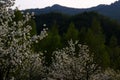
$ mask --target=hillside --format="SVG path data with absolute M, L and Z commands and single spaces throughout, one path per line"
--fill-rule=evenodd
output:
M 36 17 L 35 19 L 37 26 L 37 33 L 40 34 L 40 32 L 42 29 L 47 27 L 48 29 L 48 34 L 47 38 L 37 44 L 37 49 L 36 47 L 35 51 L 44 51 L 46 50 L 50 53 L 46 55 L 49 57 L 51 52 L 54 50 L 61 48 L 67 45 L 67 41 L 71 39 L 75 40 L 79 40 L 79 42 L 83 44 L 87 44 L 93 52 L 94 52 L 99 64 L 99 60 L 102 60 L 100 64 L 103 67 L 109 66 L 116 69 L 120 69 L 119 63 L 120 61 L 118 56 L 120 55 L 120 47 L 119 49 L 120 41 L 120 36 L 119 38 L 120 32 L 120 24 L 114 20 L 111 19 L 95 12 L 85 12 L 75 15 L 69 15 L 58 13 L 52 12 L 50 13 L 42 14 L 34 16 Z M 49 59 L 48 61 L 50 61 Z
M 89 28 L 91 25 L 94 18 L 97 18 L 95 19 L 99 20 L 100 23 L 104 31 L 104 32 L 108 38 L 107 38 L 108 40 L 110 36 L 115 35 L 119 38 L 120 32 L 119 34 L 120 30 L 120 24 L 114 20 L 112 20 L 109 18 L 99 14 L 95 12 L 85 12 L 83 13 L 71 16 L 65 15 L 66 14 L 56 13 L 49 13 L 45 14 L 37 15 L 35 19 L 37 27 L 37 30 L 38 34 L 39 34 L 41 30 L 45 27 L 49 28 L 49 29 L 54 25 L 52 24 L 56 24 L 58 25 L 59 33 L 62 34 L 67 30 L 70 23 L 72 22 L 74 23 L 76 28 L 79 30 L 82 28 L 80 27 L 85 27 Z M 46 24 L 46 26 L 44 26 L 42 25 Z
M 31 12 L 35 12 L 36 16 L 37 15 L 53 12 L 57 12 L 66 14 L 73 15 L 81 13 L 87 11 L 85 12 L 93 11 L 97 12 L 103 15 L 110 17 L 119 21 L 120 21 L 120 0 L 118 1 L 117 1 L 109 5 L 102 5 L 102 4 L 95 7 L 90 8 L 82 9 L 71 8 L 63 6 L 56 4 L 50 7 L 48 7 L 41 9 L 29 9 L 25 11 Z

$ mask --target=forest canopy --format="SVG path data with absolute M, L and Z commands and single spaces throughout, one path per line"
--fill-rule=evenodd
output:
M 120 78 L 120 58 L 119 35 L 119 29 L 120 27 L 118 23 L 96 13 L 92 12 L 89 13 L 87 12 L 73 16 L 69 16 L 58 13 L 52 13 L 35 16 L 34 20 L 34 15 L 29 13 L 24 13 L 20 11 L 17 9 L 13 10 L 9 7 L 13 6 L 14 0 L 7 0 L 3 1 L 3 2 L 0 6 L 0 62 L 0 80 L 119 80 Z

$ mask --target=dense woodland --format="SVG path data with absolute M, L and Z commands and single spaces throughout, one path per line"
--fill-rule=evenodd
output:
M 13 10 L 9 7 L 13 6 L 13 4 L 14 0 L 6 0 L 0 3 L 0 59 L 0 80 L 119 80 L 120 78 L 120 24 L 119 22 L 99 14 L 95 12 L 86 12 L 75 15 L 70 15 L 59 13 L 53 13 L 55 12 L 44 14 L 39 15 L 35 15 L 28 13 L 24 13 L 20 11 L 17 9 Z
M 48 36 L 37 44 L 36 45 L 35 51 L 39 51 L 40 50 L 45 51 L 46 49 L 49 53 L 45 55 L 48 55 L 49 58 L 52 54 L 52 50 L 53 51 L 66 46 L 67 45 L 66 42 L 71 39 L 75 41 L 75 40 L 79 40 L 80 43 L 85 44 L 89 46 L 91 51 L 95 53 L 96 57 L 95 58 L 102 67 L 111 67 L 115 69 L 120 69 L 120 36 L 120 26 L 119 22 L 111 19 L 107 17 L 101 15 L 95 12 L 85 12 L 83 13 L 71 16 L 65 14 L 57 13 L 53 13 L 43 14 L 35 16 L 35 20 L 37 28 L 37 33 L 39 34 L 41 29 L 46 27 L 49 29 L 48 32 Z M 49 59 L 48 61 L 50 61 Z
M 42 40 L 37 43 L 34 44 L 34 50 L 38 52 L 41 51 L 45 52 L 46 51 L 48 52 L 45 54 L 47 61 L 45 62 L 49 62 L 49 66 L 52 62 L 51 57 L 53 57 L 52 54 L 52 52 L 58 49 L 60 49 L 67 46 L 67 41 L 72 39 L 74 41 L 79 40 L 79 43 L 88 45 L 90 48 L 91 52 L 94 52 L 95 56 L 96 54 L 95 60 L 97 60 L 100 65 L 104 68 L 110 67 L 116 69 L 120 69 L 120 49 L 119 45 L 120 39 L 119 34 L 120 36 L 120 26 L 119 22 L 109 18 L 101 15 L 95 12 L 86 12 L 72 16 L 60 13 L 56 13 L 52 12 L 52 13 L 38 15 L 29 22 L 28 22 L 33 28 L 34 29 L 30 32 L 34 35 L 35 34 L 40 34 L 40 31 L 44 28 L 48 28 L 48 36 Z M 18 20 L 22 19 L 22 15 L 20 11 L 18 11 L 14 14 L 16 14 L 16 20 Z

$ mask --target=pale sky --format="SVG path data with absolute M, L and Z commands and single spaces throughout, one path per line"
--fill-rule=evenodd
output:
M 117 0 L 16 0 L 15 5 L 15 7 L 19 7 L 17 8 L 21 10 L 22 9 L 37 8 L 43 8 L 49 6 L 51 6 L 55 4 L 59 4 L 64 6 L 76 8 L 87 8 L 99 5 L 100 4 L 110 4 L 116 1 L 119 1 Z

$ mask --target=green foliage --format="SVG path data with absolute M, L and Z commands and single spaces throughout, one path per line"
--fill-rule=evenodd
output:
M 61 38 L 60 34 L 59 36 L 58 25 L 55 23 L 48 32 L 48 36 L 42 40 L 38 42 L 35 46 L 37 45 L 37 47 L 35 47 L 35 51 L 39 51 L 38 52 L 40 51 L 45 52 L 44 54 L 46 61 L 48 67 L 50 63 L 51 65 L 52 60 L 51 62 L 51 57 L 53 57 L 52 52 L 62 47 Z
M 16 9 L 15 12 L 15 18 L 12 20 L 19 21 L 23 19 L 23 14 L 21 13 L 22 12 Z
M 85 42 L 89 45 L 91 49 L 95 54 L 96 57 L 95 58 L 96 62 L 97 60 L 99 64 L 100 63 L 101 66 L 105 68 L 106 67 L 108 67 L 110 63 L 109 55 L 106 49 L 105 42 L 105 38 L 100 25 L 99 21 L 95 19 L 93 19 L 92 26 L 90 29 L 89 28 L 86 34 Z
M 48 35 L 45 39 L 41 40 L 38 44 L 40 45 L 38 45 L 41 50 L 44 51 L 46 50 L 47 51 L 50 53 L 58 48 L 62 47 L 61 46 L 61 36 L 60 36 L 58 31 L 57 24 L 54 24 L 50 30 L 48 31 Z
M 47 26 L 50 30 L 50 28 L 53 24 L 55 20 L 56 22 L 59 26 L 58 28 L 60 33 L 60 35 L 64 35 L 62 34 L 66 32 L 68 28 L 70 23 L 73 22 L 75 25 L 76 29 L 79 29 L 80 31 L 81 27 L 85 26 L 83 27 L 87 28 L 91 27 L 91 25 L 93 21 L 94 17 L 95 18 L 99 21 L 104 34 L 104 37 L 105 35 L 107 41 L 105 43 L 109 44 L 108 43 L 110 38 L 110 36 L 114 35 L 117 36 L 118 39 L 119 37 L 118 42 L 120 42 L 120 37 L 119 39 L 120 31 L 120 26 L 119 22 L 115 21 L 116 20 L 111 20 L 111 19 L 105 16 L 103 16 L 95 12 L 85 12 L 83 13 L 71 16 L 63 14 L 57 13 L 48 13 L 46 14 L 36 15 L 35 22 L 36 20 L 37 29 L 39 33 L 41 29 L 42 31 L 43 26 L 42 28 L 43 24 L 47 24 Z
M 117 46 L 118 45 L 117 38 L 114 36 L 112 36 L 109 43 L 109 46 L 113 48 Z
M 34 35 L 37 34 L 36 28 L 36 24 L 34 20 L 32 18 L 29 22 L 29 24 L 32 28 L 31 32 L 30 33 L 32 37 Z
M 120 64 L 119 66 L 120 62 L 120 48 L 117 41 L 117 38 L 113 35 L 112 37 L 111 35 L 109 46 L 110 60 L 111 58 L 110 62 L 111 60 L 111 65 L 110 66 L 115 69 L 120 69 Z
M 56 49 L 64 46 L 65 48 L 67 40 L 73 39 L 73 41 L 77 40 L 81 41 L 79 42 L 85 44 L 89 45 L 91 51 L 95 53 L 95 58 L 94 58 L 101 66 L 105 68 L 109 66 L 114 64 L 114 68 L 119 68 L 119 65 L 115 65 L 119 63 L 119 58 L 115 58 L 118 57 L 115 55 L 119 55 L 120 51 L 119 50 L 119 45 L 118 47 L 120 40 L 119 36 L 120 34 L 120 24 L 114 20 L 112 20 L 106 17 L 101 15 L 94 12 L 84 12 L 84 13 L 76 15 L 70 16 L 58 13 L 53 13 L 43 14 L 36 16 L 36 20 L 37 28 L 39 30 L 43 27 L 39 27 L 44 25 L 42 24 L 46 24 L 49 29 L 48 36 L 47 38 L 41 41 L 37 44 L 39 46 L 34 48 L 36 48 L 36 51 L 38 51 L 42 50 L 43 52 L 46 50 L 51 54 L 45 54 L 49 56 L 53 55 L 51 53 L 51 52 Z M 54 23 L 55 21 L 57 25 L 57 30 L 53 29 Z M 116 39 L 115 40 L 114 36 L 112 40 L 110 39 L 112 35 L 115 35 L 116 37 Z M 114 47 L 111 46 L 116 46 L 117 44 L 117 47 L 114 51 Z M 115 57 L 112 56 L 114 55 Z M 118 63 L 114 63 L 115 62 L 116 62 Z M 114 54 L 115 53 L 117 54 Z
M 82 27 L 80 30 L 79 34 L 79 38 L 80 42 L 84 44 L 85 42 L 85 38 L 87 30 L 85 27 Z
M 73 41 L 78 40 L 79 31 L 76 29 L 74 23 L 71 22 L 65 35 L 65 40 L 67 41 L 72 39 Z
M 105 28 L 107 23 L 104 24 L 101 20 L 100 16 L 98 14 L 94 13 L 88 13 L 86 12 L 82 14 L 76 16 L 72 16 L 72 18 L 64 17 L 60 17 L 62 14 L 58 17 L 57 14 L 49 14 L 53 16 L 53 17 L 49 16 L 49 18 L 45 17 L 49 21 L 46 24 L 48 23 L 50 24 L 49 20 L 55 24 L 51 23 L 52 25 L 48 33 L 48 36 L 46 37 L 47 33 L 45 28 L 38 37 L 36 32 L 36 25 L 34 21 L 28 13 L 24 15 L 18 10 L 15 11 L 15 14 L 7 10 L 5 6 L 5 9 L 0 8 L 0 10 L 4 12 L 2 13 L 1 11 L 0 20 L 0 73 L 0 80 L 31 80 L 46 79 L 50 80 L 50 78 L 53 79 L 66 79 L 71 80 L 82 79 L 89 80 L 87 79 L 93 80 L 93 79 L 97 80 L 101 79 L 102 80 L 113 79 L 117 78 L 117 80 L 119 79 L 119 73 L 117 76 L 117 74 L 114 70 L 112 71 L 111 69 L 106 71 L 106 67 L 111 67 L 115 69 L 120 69 L 120 53 L 119 40 L 118 36 L 120 33 L 118 32 L 120 28 L 119 29 L 119 24 L 116 24 L 117 28 L 110 27 L 111 29 L 112 33 L 109 34 L 105 33 Z M 86 45 L 78 44 L 79 43 L 75 40 L 80 40 L 80 43 L 87 44 L 88 45 Z M 63 31 L 66 35 L 60 34 L 58 33 Z M 69 47 L 68 45 L 66 48 L 66 41 L 67 41 L 72 40 L 68 42 Z M 106 44 L 105 44 L 109 38 L 111 38 L 106 46 Z M 114 25 L 116 23 L 111 23 L 108 21 L 109 23 Z M 63 47 L 64 46 L 65 46 L 63 49 L 59 49 Z M 51 21 L 51 19 L 54 19 L 54 21 Z M 116 36 L 110 36 L 114 34 Z M 62 28 L 61 28 L 61 24 L 63 25 Z M 58 19 L 60 23 L 57 22 Z M 82 27 L 80 26 L 86 26 L 84 27 L 80 28 Z M 33 41 L 37 42 L 39 43 L 33 43 L 35 42 Z M 65 19 L 63 22 L 62 19 Z M 80 29 L 80 33 L 79 31 L 78 29 Z M 67 21 L 67 23 L 65 22 L 64 21 Z M 112 31 L 113 28 L 114 31 Z M 109 35 L 109 37 L 106 36 Z M 86 46 L 89 45 L 89 49 L 88 46 Z M 61 29 L 59 30 L 60 27 Z

